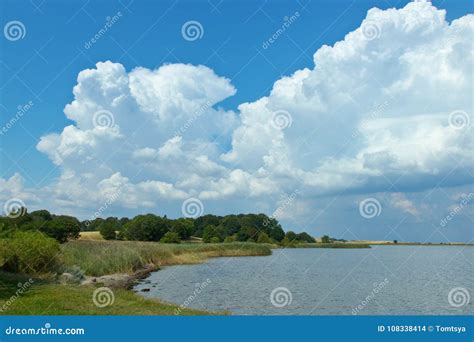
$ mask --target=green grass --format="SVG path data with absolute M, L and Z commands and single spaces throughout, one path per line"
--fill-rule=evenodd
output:
M 62 245 L 62 258 L 65 265 L 70 266 L 77 265 L 88 275 L 97 276 L 116 273 L 132 273 L 147 266 L 156 266 L 199 263 L 210 257 L 231 256 L 255 256 L 271 254 L 270 245 L 250 243 L 200 244 L 195 243 L 167 244 L 152 242 L 122 241 L 108 241 L 78 240 Z
M 179 306 L 149 299 L 145 299 L 130 291 L 123 289 L 113 289 L 114 300 L 112 304 L 103 308 L 97 307 L 92 300 L 95 287 L 89 286 L 62 285 L 53 283 L 47 280 L 34 278 L 33 283 L 26 291 L 15 299 L 1 311 L 0 315 L 173 315 Z M 19 282 L 25 283 L 30 277 L 22 275 L 0 272 L 0 309 L 10 300 L 17 290 Z M 202 315 L 217 314 L 204 311 L 185 309 L 181 309 L 179 315 Z
M 301 243 L 296 245 L 296 248 L 340 248 L 344 249 L 370 248 L 370 245 L 368 244 L 345 243 L 344 243 Z
M 267 255 L 271 254 L 270 245 L 250 243 L 204 244 L 199 243 L 167 244 L 152 242 L 118 241 L 78 240 L 62 245 L 61 261 L 67 266 L 75 265 L 80 267 L 86 274 L 96 276 L 115 273 L 131 273 L 149 266 L 156 266 L 202 262 L 210 257 L 227 256 L 236 256 Z M 114 298 L 113 304 L 102 308 L 96 306 L 92 300 L 95 286 L 64 285 L 56 283 L 53 276 L 49 275 L 33 278 L 34 282 L 22 295 L 15 296 L 19 284 L 27 281 L 30 277 L 23 275 L 0 272 L 0 309 L 12 298 L 16 297 L 0 314 L 63 315 L 174 315 L 177 305 L 144 298 L 127 289 L 113 288 Z M 184 308 L 179 315 L 203 315 L 212 313 Z

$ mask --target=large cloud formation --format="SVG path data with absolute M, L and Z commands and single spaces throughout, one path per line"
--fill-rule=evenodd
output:
M 192 196 L 208 202 L 228 200 L 233 208 L 225 211 L 239 211 L 238 203 L 252 198 L 262 210 L 272 211 L 282 199 L 268 205 L 269 199 L 298 190 L 298 199 L 305 203 L 319 197 L 343 193 L 406 192 L 470 184 L 472 178 L 468 171 L 474 166 L 472 116 L 473 72 L 472 68 L 474 15 L 467 15 L 448 24 L 444 10 L 439 10 L 427 2 L 414 2 L 401 9 L 371 9 L 360 27 L 332 46 L 323 46 L 314 53 L 314 65 L 276 81 L 269 95 L 254 102 L 241 104 L 236 113 L 219 107 L 219 102 L 235 94 L 236 90 L 229 79 L 217 75 L 209 67 L 178 64 L 165 65 L 155 70 L 140 68 L 127 72 L 121 64 L 108 61 L 80 73 L 74 91 L 75 100 L 66 106 L 64 112 L 74 123 L 60 133 L 43 136 L 37 147 L 62 169 L 60 179 L 45 190 L 57 205 L 65 207 L 93 208 L 114 194 L 118 205 L 128 208 L 152 207 L 174 200 L 178 209 L 182 200 Z M 410 206 L 410 212 L 418 214 L 417 209 Z

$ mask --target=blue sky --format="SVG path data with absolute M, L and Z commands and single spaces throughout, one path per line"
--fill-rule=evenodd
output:
M 270 94 L 275 82 L 300 70 L 314 69 L 313 55 L 324 44 L 331 46 L 362 25 L 369 9 L 376 7 L 382 10 L 393 8 L 402 9 L 409 1 L 236 1 L 165 1 L 158 3 L 150 1 L 45 1 L 3 1 L 0 15 L 2 26 L 13 20 L 22 22 L 27 33 L 22 40 L 10 41 L 3 36 L 0 43 L 1 117 L 3 126 L 15 115 L 18 106 L 33 101 L 33 107 L 1 137 L 0 178 L 7 180 L 16 175 L 21 175 L 21 190 L 10 191 L 6 198 L 16 195 L 36 209 L 44 204 L 53 211 L 63 211 L 86 217 L 104 200 L 99 198 L 89 209 L 77 191 L 59 195 L 53 188 L 66 185 L 60 180 L 68 171 L 94 173 L 82 165 L 53 160 L 52 152 L 38 147 L 41 138 L 51 133 L 59 135 L 65 126 L 77 124 L 63 113 L 64 107 L 74 100 L 73 90 L 79 73 L 86 69 L 94 69 L 97 62 L 109 61 L 122 64 L 127 73 L 138 67 L 154 70 L 165 64 L 180 64 L 205 65 L 219 77 L 228 79 L 236 92 L 225 92 L 213 106 L 217 110 L 234 112 L 236 123 L 225 125 L 229 132 L 219 139 L 222 127 L 210 131 L 206 139 L 218 140 L 221 157 L 209 156 L 209 160 L 220 163 L 223 154 L 232 152 L 260 157 L 259 153 L 238 145 L 238 122 L 242 117 L 241 103 L 253 103 Z M 472 190 L 472 164 L 463 158 L 455 172 L 425 172 L 432 164 L 431 159 L 409 178 L 400 169 L 405 165 L 383 171 L 382 175 L 361 181 L 363 185 L 346 189 L 342 200 L 335 195 L 345 191 L 338 186 L 314 186 L 332 191 L 311 190 L 301 198 L 300 207 L 291 210 L 296 214 L 301 210 L 301 218 L 292 220 L 286 216 L 281 219 L 296 230 L 306 229 L 315 234 L 333 231 L 340 236 L 347 233 L 347 222 L 361 219 L 356 206 L 354 217 L 341 215 L 346 209 L 353 214 L 354 204 L 367 197 L 377 198 L 386 209 L 391 202 L 393 209 L 383 211 L 387 216 L 368 221 L 364 219 L 348 230 L 358 237 L 394 239 L 393 227 L 411 211 L 408 221 L 411 225 L 404 224 L 407 239 L 422 239 L 425 233 L 413 234 L 413 227 L 427 225 L 426 220 L 437 209 L 431 208 L 422 216 L 423 198 L 430 198 L 434 205 L 443 207 L 443 217 L 450 214 L 448 207 L 458 205 L 461 194 L 469 194 Z M 227 158 L 225 176 L 206 175 L 210 185 L 219 188 L 229 184 L 231 170 L 242 170 L 250 192 L 238 195 L 239 191 L 217 195 L 212 188 L 190 189 L 172 175 L 148 170 L 136 182 L 158 181 L 173 185 L 175 190 L 184 192 L 172 203 L 158 200 L 145 209 L 114 203 L 109 214 L 132 215 L 142 211 L 155 211 L 172 216 L 179 216 L 182 199 L 187 196 L 199 198 L 206 208 L 205 212 L 225 213 L 253 210 L 255 200 L 257 208 L 270 214 L 280 205 L 282 196 L 287 198 L 301 183 L 303 172 L 315 171 L 316 163 L 309 165 L 306 158 L 327 158 L 339 152 L 339 142 L 330 143 L 328 138 L 328 145 L 321 153 L 317 144 L 308 143 L 308 151 L 293 153 L 295 181 L 287 183 L 278 170 L 267 171 L 275 176 L 262 180 L 255 160 L 237 162 L 232 156 Z M 432 1 L 434 7 L 447 11 L 447 23 L 473 12 L 470 1 Z M 459 229 L 451 232 L 436 233 L 436 239 L 472 239 L 471 219 L 465 211 L 457 217 Z M 280 98 L 273 102 L 292 114 L 293 126 L 283 141 L 302 135 L 295 130 L 309 127 L 308 123 L 298 119 L 300 109 L 291 109 L 293 104 L 283 105 Z M 182 38 L 182 25 L 191 20 L 198 21 L 203 27 L 203 37 L 194 42 Z M 122 15 L 99 40 L 86 50 L 85 45 L 105 25 L 107 17 L 114 17 L 119 11 Z M 267 49 L 262 46 L 296 12 L 298 17 Z M 131 180 L 133 171 L 111 167 L 108 174 L 96 180 L 95 184 L 117 172 Z M 389 101 L 389 111 L 405 105 L 403 98 L 397 97 L 397 102 Z M 463 150 L 466 137 L 449 142 Z M 259 188 L 275 187 L 282 191 L 254 193 Z M 154 147 L 141 142 L 135 143 L 142 148 L 163 148 L 165 141 Z M 472 116 L 472 102 L 459 109 Z M 374 229 L 385 222 L 390 227 L 374 234 Z M 418 34 L 412 41 L 423 45 L 423 34 Z M 378 41 L 383 40 L 388 29 L 383 26 Z M 180 168 L 189 169 L 188 161 L 182 160 Z M 355 156 L 356 152 L 348 150 L 342 157 Z M 322 229 L 308 223 L 314 220 L 321 223 Z M 383 107 L 385 99 L 369 105 Z M 312 93 L 311 86 L 306 85 L 303 92 Z M 363 165 L 381 162 L 372 158 Z M 397 185 L 395 181 L 404 177 L 408 180 Z M 340 206 L 329 205 L 336 197 Z M 204 137 L 189 137 L 202 143 Z M 342 130 L 351 119 L 343 119 Z M 435 165 L 432 170 L 442 170 L 444 166 Z M 428 192 L 443 187 L 442 193 Z M 472 74 L 465 89 L 472 86 Z M 318 209 L 325 213 L 320 216 L 314 214 Z M 421 109 L 415 115 L 428 114 Z M 250 137 L 250 131 L 240 136 Z M 153 131 L 143 137 L 153 137 Z M 385 83 L 374 74 L 378 82 Z M 458 108 L 452 107 L 447 114 Z

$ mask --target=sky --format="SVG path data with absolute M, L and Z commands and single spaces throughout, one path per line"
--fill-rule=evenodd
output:
M 112 216 L 130 216 L 150 212 L 170 217 L 259 212 L 276 217 L 286 230 L 305 231 L 316 236 L 326 234 L 343 239 L 377 239 L 407 241 L 473 241 L 473 69 L 473 4 L 469 1 L 263 1 L 67 1 L 2 1 L 0 5 L 0 20 L 4 29 L 0 44 L 0 201 L 5 212 L 23 203 L 30 211 L 45 208 L 55 213 L 75 215 L 83 219 Z

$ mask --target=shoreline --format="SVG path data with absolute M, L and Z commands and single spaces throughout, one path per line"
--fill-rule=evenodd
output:
M 197 310 L 188 308 L 182 309 L 179 304 L 165 302 L 158 298 L 146 298 L 132 288 L 138 283 L 162 267 L 202 263 L 213 257 L 264 256 L 272 254 L 272 249 L 287 249 L 274 245 L 250 243 L 208 244 L 195 244 L 167 245 L 153 242 L 95 241 L 76 241 L 63 247 L 64 267 L 89 267 L 86 278 L 81 283 L 60 283 L 60 276 L 55 274 L 32 276 L 35 284 L 26 294 L 15 300 L 12 306 L 1 314 L 88 315 L 173 315 L 178 308 L 181 315 L 211 315 L 232 314 L 228 312 L 216 312 Z M 105 308 L 97 308 L 92 301 L 93 292 L 102 287 L 111 287 L 115 296 L 115 303 Z M 30 276 L 22 274 L 0 272 L 1 281 L 11 285 L 4 290 L 13 295 L 18 283 L 26 281 Z M 474 244 L 437 244 L 399 243 L 397 244 L 378 244 L 384 246 L 465 246 L 472 247 Z M 339 248 L 334 245 L 344 245 L 343 249 L 358 248 L 347 243 L 300 246 L 295 248 Z M 38 308 L 38 310 L 26 312 L 23 307 Z M 130 255 L 124 252 L 131 252 L 136 259 L 127 259 Z M 135 264 L 139 259 L 142 264 Z M 48 308 L 45 312 L 44 307 Z

